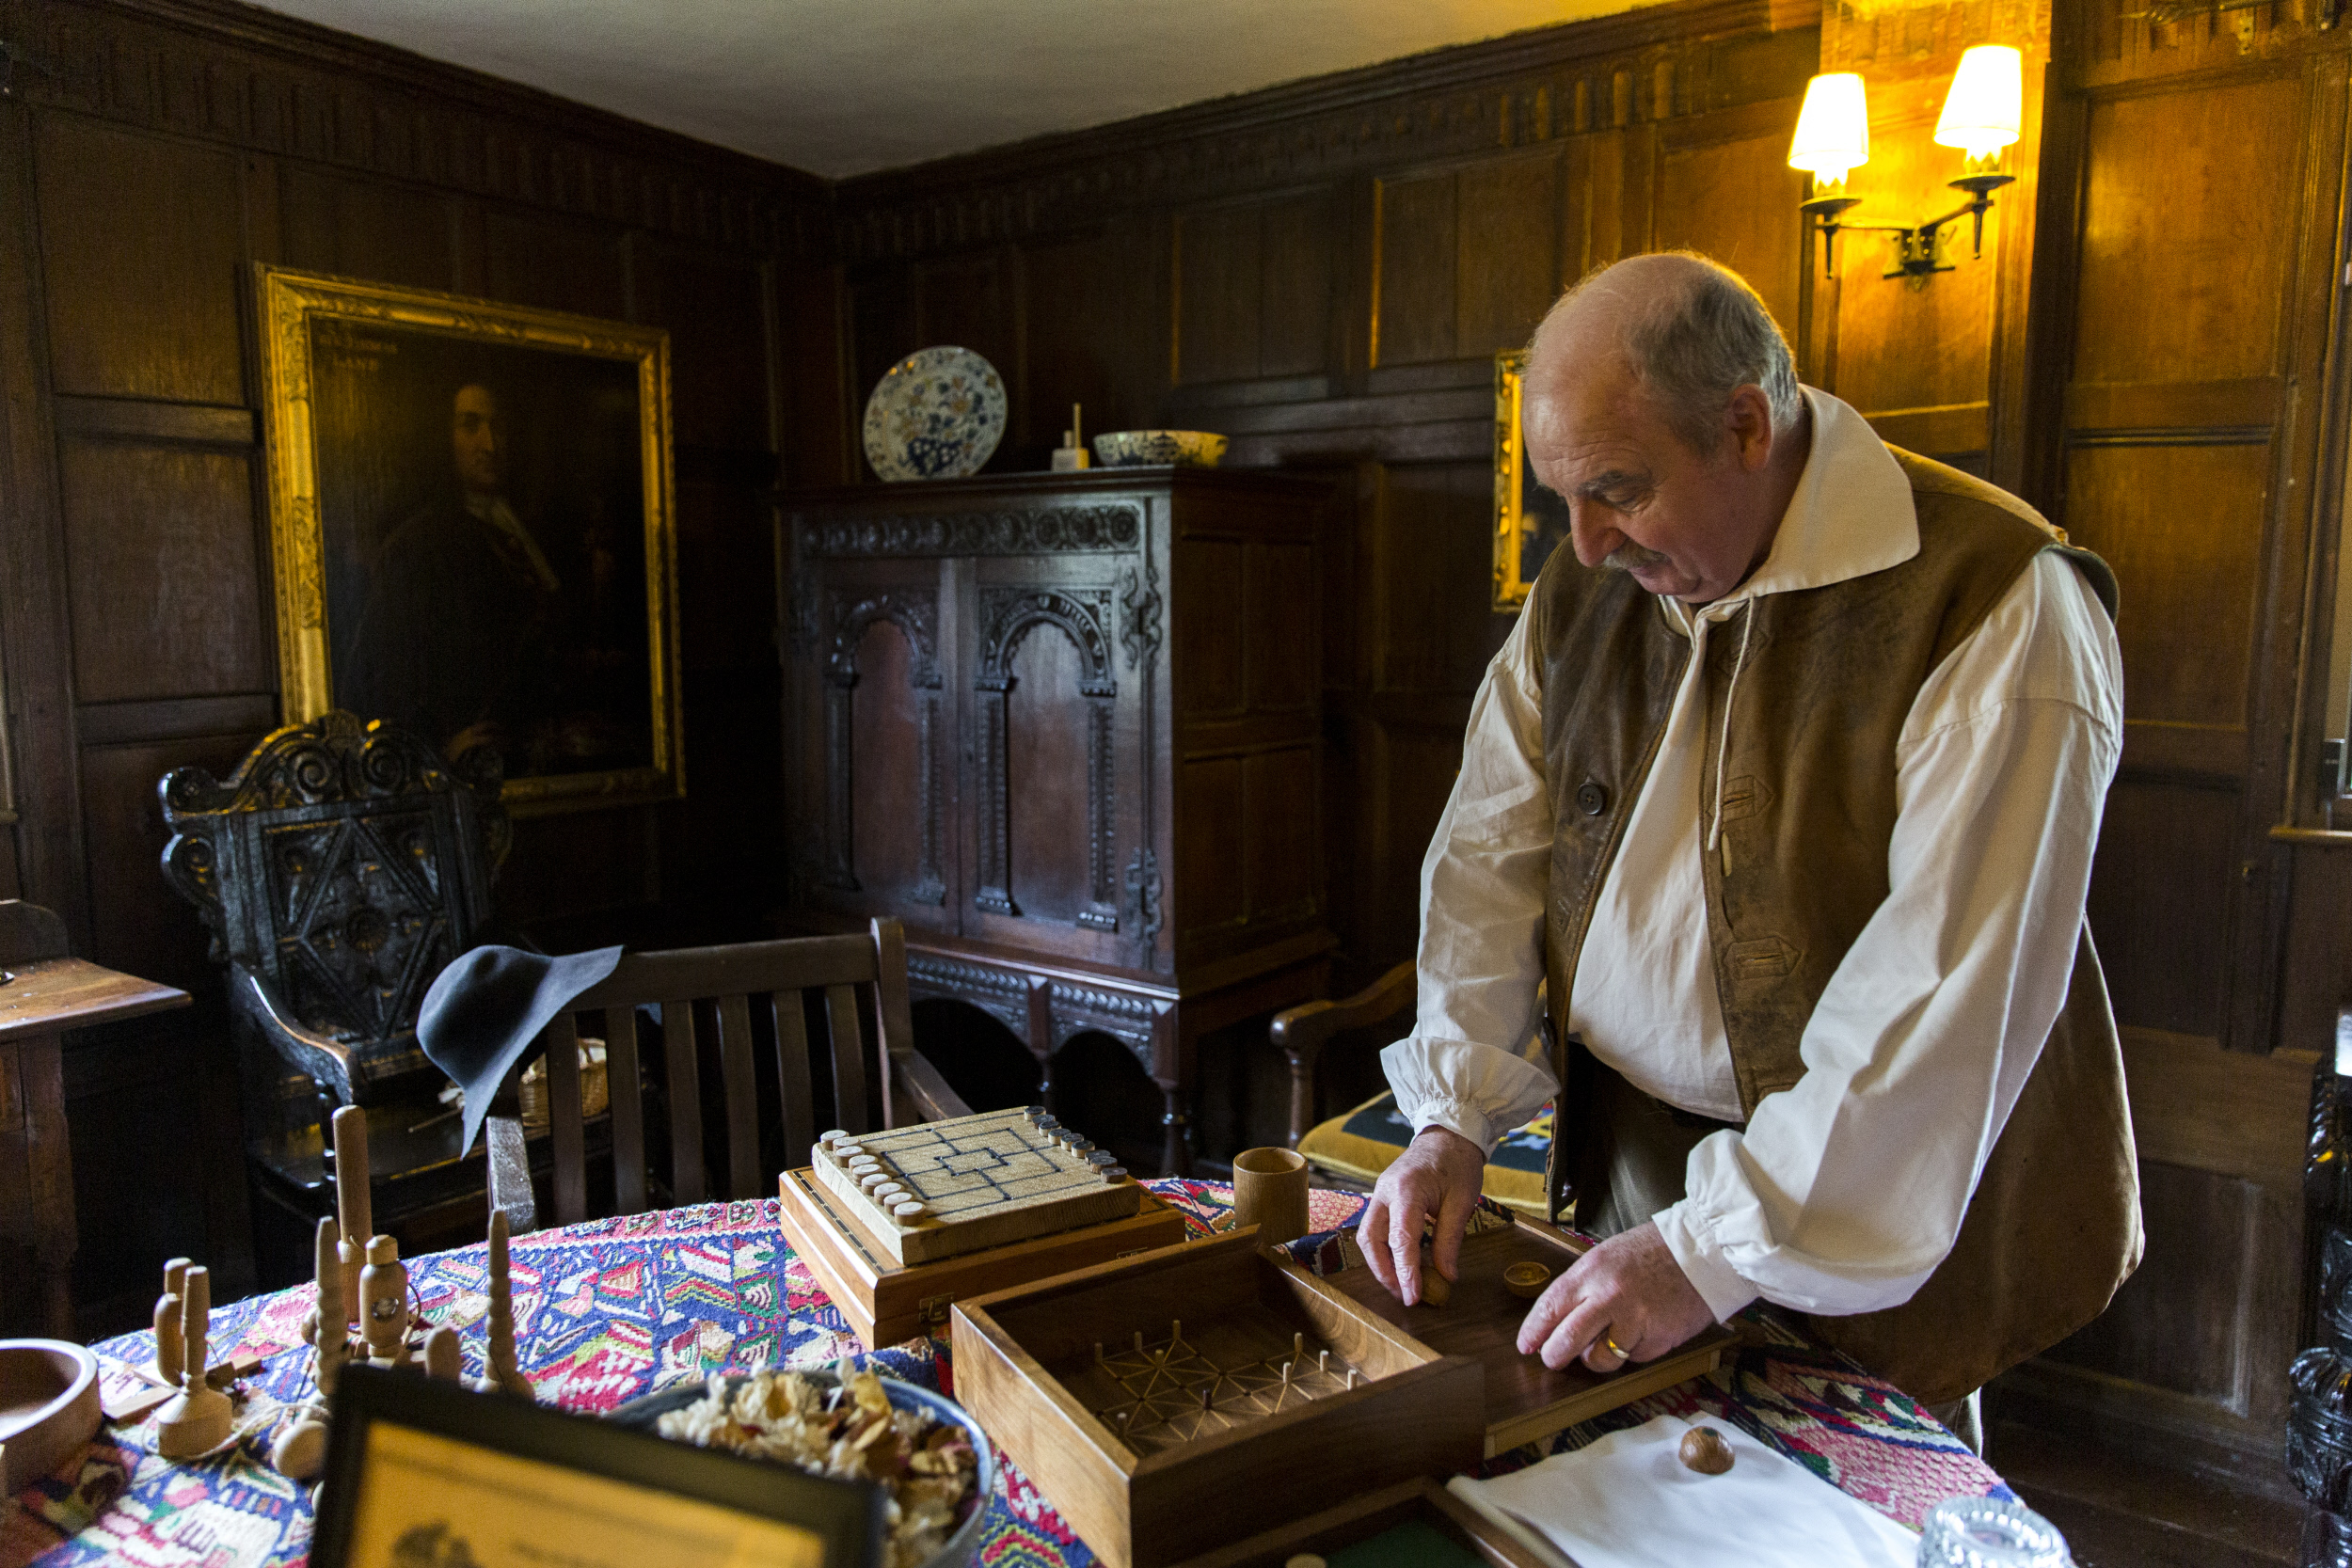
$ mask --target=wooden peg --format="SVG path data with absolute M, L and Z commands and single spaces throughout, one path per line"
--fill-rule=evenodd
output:
M 399 1260 L 397 1242 L 389 1236 L 373 1236 L 367 1243 L 359 1287 L 364 1335 L 371 1359 L 384 1365 L 405 1365 L 407 1358 L 406 1341 L 408 1327 L 407 1273 Z
M 423 1343 L 423 1362 L 427 1377 L 454 1383 L 461 1380 L 462 1356 L 458 1332 L 449 1324 L 436 1324 L 427 1332 Z
M 187 1258 L 173 1258 L 164 1265 L 164 1290 L 155 1306 L 152 1321 L 156 1338 L 156 1356 L 151 1371 L 158 1382 L 177 1387 L 183 1373 L 179 1323 L 183 1312 L 184 1275 L 191 1263 Z
M 520 1371 L 515 1342 L 507 1218 L 502 1211 L 491 1212 L 487 1241 L 489 1282 L 489 1307 L 485 1328 L 485 1372 L 479 1386 L 484 1392 L 498 1391 L 529 1399 L 536 1397 L 533 1386 Z
M 331 1119 L 336 1160 L 335 1184 L 339 1234 L 345 1245 L 342 1253 L 344 1275 L 342 1298 L 347 1311 L 356 1311 L 360 1304 L 358 1282 L 367 1239 L 373 1235 L 367 1122 L 364 1110 L 354 1105 L 338 1107 Z
M 155 1304 L 153 1323 L 156 1349 L 153 1369 L 156 1379 L 167 1386 L 177 1386 L 183 1379 L 184 1366 L 181 1326 L 184 1307 L 183 1296 L 174 1291 L 167 1291 Z
M 313 1243 L 317 1297 L 314 1318 L 314 1383 L 321 1395 L 332 1394 L 341 1369 L 349 1356 L 348 1309 L 343 1293 L 344 1277 L 342 1262 L 340 1227 L 332 1215 L 319 1219 Z
M 183 1305 L 181 1329 L 183 1361 L 183 1392 L 165 1404 L 157 1418 L 157 1452 L 168 1459 L 185 1459 L 204 1454 L 228 1440 L 233 1427 L 233 1407 L 228 1396 L 206 1382 L 210 1304 L 209 1270 L 199 1264 L 187 1267 L 183 1281 Z

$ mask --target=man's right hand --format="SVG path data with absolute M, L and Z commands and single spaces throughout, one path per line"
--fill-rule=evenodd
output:
M 1486 1158 L 1478 1145 L 1449 1130 L 1433 1126 L 1421 1131 L 1400 1157 L 1382 1173 L 1358 1228 L 1359 1244 L 1370 1268 L 1384 1286 L 1409 1307 L 1421 1300 L 1422 1254 L 1420 1245 L 1426 1217 L 1437 1221 L 1431 1260 L 1449 1282 L 1458 1276 L 1458 1258 L 1468 1220 L 1481 1193 Z

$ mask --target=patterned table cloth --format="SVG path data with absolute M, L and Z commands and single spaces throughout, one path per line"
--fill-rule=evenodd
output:
M 782 1239 L 774 1200 L 710 1205 L 597 1221 L 515 1239 L 511 1262 L 520 1362 L 544 1401 L 578 1410 L 606 1411 L 644 1393 L 725 1369 L 817 1365 L 866 1351 Z M 299 1331 L 314 1292 L 306 1286 L 226 1306 L 212 1316 L 214 1360 L 249 1350 L 264 1358 L 262 1370 L 243 1386 L 236 1446 L 203 1461 L 178 1465 L 154 1455 L 152 1419 L 104 1428 L 79 1461 L 0 1504 L 0 1567 L 109 1561 L 210 1568 L 261 1568 L 307 1562 L 312 1523 L 308 1490 L 269 1469 L 264 1457 L 280 1410 L 309 1392 L 309 1354 Z M 1718 1371 L 1561 1433 L 1549 1447 L 1568 1449 L 1661 1413 L 1725 1419 L 1900 1523 L 1915 1528 L 1933 1504 L 1954 1495 L 2012 1496 L 1995 1474 L 1908 1397 L 1771 1318 L 1756 1317 L 1750 1341 Z M 977 1560 L 991 1568 L 1079 1567 L 1095 1560 L 1030 1482 L 1006 1463 Z M 469 1376 L 479 1374 L 487 1263 L 479 1246 L 410 1259 L 412 1288 L 426 1317 L 461 1327 Z M 871 1357 L 887 1373 L 953 1393 L 946 1344 L 928 1338 L 882 1349 Z M 1231 1191 L 1217 1184 L 1168 1180 L 1151 1183 L 1202 1235 L 1231 1208 Z M 139 1332 L 93 1346 L 112 1376 L 152 1358 L 151 1336 Z M 1313 1224 L 1329 1230 L 1352 1223 L 1362 1198 L 1320 1191 L 1311 1199 Z M 1294 1254 L 1322 1273 L 1338 1265 L 1340 1247 L 1311 1236 Z M 1532 1463 L 1542 1451 L 1534 1445 L 1489 1463 L 1489 1474 Z

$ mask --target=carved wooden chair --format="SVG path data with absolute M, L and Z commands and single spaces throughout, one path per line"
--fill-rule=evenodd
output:
M 1320 1184 L 1367 1192 L 1387 1165 L 1399 1156 L 1413 1134 L 1388 1090 L 1339 1115 L 1318 1122 L 1316 1073 L 1326 1048 L 1337 1036 L 1380 1029 L 1384 1045 L 1408 1031 L 1417 996 L 1417 967 L 1410 961 L 1395 966 L 1364 990 L 1343 1000 L 1316 1000 L 1277 1014 L 1270 1026 L 1271 1038 L 1287 1057 L 1291 1080 L 1289 1141 L 1307 1159 Z M 1547 1217 L 1545 1169 L 1553 1109 L 1548 1104 L 1534 1120 L 1505 1135 L 1490 1157 L 1484 1182 L 1485 1196 L 1536 1217 Z
M 414 1022 L 424 992 L 441 967 L 480 940 L 490 918 L 490 882 L 510 844 L 496 752 L 481 747 L 452 765 L 412 731 L 339 711 L 269 734 L 224 782 L 199 767 L 174 769 L 158 785 L 170 837 L 161 859 L 166 880 L 193 904 L 212 934 L 212 958 L 226 967 L 246 1100 L 247 1153 L 266 1194 L 298 1215 L 326 1212 L 331 1183 L 320 1132 L 323 1112 L 341 1102 L 370 1108 L 372 1165 L 380 1189 L 375 1212 L 389 1223 L 436 1204 L 477 1202 L 485 1181 L 478 1163 L 455 1164 L 456 1122 L 434 1099 L 443 1080 L 419 1050 Z
M 818 1131 L 809 1022 L 814 1014 L 830 1080 L 833 1124 L 854 1132 L 971 1114 L 969 1109 L 913 1043 L 903 932 L 897 920 L 878 919 L 864 932 L 622 956 L 611 975 L 575 999 L 540 1035 L 553 1151 L 552 1222 L 566 1225 L 588 1217 L 588 1163 L 580 1041 L 584 1032 L 605 1041 L 615 1213 L 704 1201 L 712 1196 L 704 1092 L 715 1089 L 727 1198 L 747 1200 L 773 1194 L 777 1170 L 806 1164 Z M 486 1122 L 492 1200 L 517 1231 L 536 1227 L 539 1206 L 522 1155 L 520 1120 L 495 1115 Z M 667 1127 L 648 1127 L 640 1075 L 650 1076 L 641 1047 L 641 1007 L 659 1011 L 660 1065 L 658 1087 L 667 1101 Z M 776 1114 L 764 1115 L 759 1054 L 771 1052 L 776 1069 Z M 869 1050 L 866 1019 L 875 1026 Z

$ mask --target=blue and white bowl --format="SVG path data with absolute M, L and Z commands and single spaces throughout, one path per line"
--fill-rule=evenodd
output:
M 1091 442 L 1097 456 L 1105 467 L 1167 465 L 1215 467 L 1230 444 L 1228 436 L 1209 432 L 1171 430 L 1142 430 L 1099 434 Z

